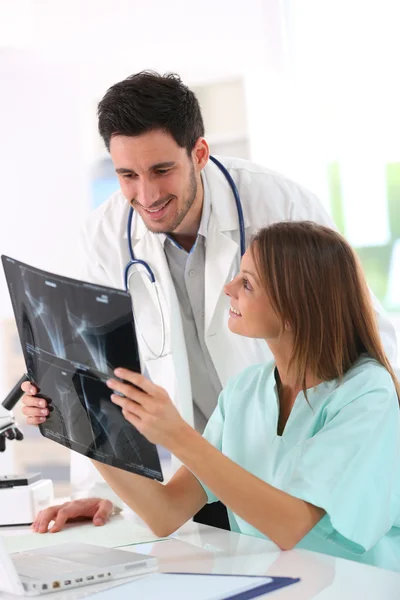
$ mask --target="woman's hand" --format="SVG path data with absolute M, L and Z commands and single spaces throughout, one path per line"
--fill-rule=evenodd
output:
M 142 375 L 126 369 L 119 368 L 114 371 L 116 376 L 130 383 L 125 383 L 112 379 L 107 381 L 108 387 L 117 392 L 122 393 L 124 398 L 117 394 L 111 394 L 111 401 L 121 407 L 125 419 L 129 422 L 152 443 L 159 444 L 173 452 L 173 447 L 178 443 L 179 437 L 189 426 L 182 418 L 172 402 L 166 390 L 154 384 Z

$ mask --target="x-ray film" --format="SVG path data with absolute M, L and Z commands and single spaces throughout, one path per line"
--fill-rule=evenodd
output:
M 123 416 L 120 408 L 110 401 L 111 390 L 105 384 L 117 366 L 140 372 L 140 363 L 130 296 L 127 292 L 71 279 L 43 271 L 3 255 L 2 260 L 11 298 L 29 379 L 40 391 L 40 396 L 48 400 L 52 409 L 48 418 L 39 427 L 42 435 L 86 456 L 104 463 L 154 479 L 163 480 L 157 448 L 136 430 Z

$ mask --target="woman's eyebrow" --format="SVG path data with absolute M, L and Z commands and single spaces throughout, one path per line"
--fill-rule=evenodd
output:
M 257 275 L 251 271 L 245 270 L 247 269 L 242 269 L 241 272 L 248 275 L 252 276 L 257 283 L 259 283 L 259 281 Z

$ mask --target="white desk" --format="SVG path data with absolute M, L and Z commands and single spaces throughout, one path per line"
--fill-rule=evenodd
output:
M 280 552 L 273 543 L 260 539 L 229 532 L 190 522 L 168 539 L 151 543 L 139 544 L 124 549 L 157 556 L 162 571 L 223 573 L 301 577 L 300 582 L 264 597 L 282 600 L 366 600 L 400 600 L 400 574 L 303 550 Z M 27 528 L 0 529 L 0 535 L 15 535 L 26 532 Z M 70 593 L 61 592 L 50 596 L 61 600 L 68 600 Z M 53 543 L 57 543 L 56 534 Z M 109 598 L 112 600 L 112 590 Z M 89 592 L 90 586 L 85 591 Z

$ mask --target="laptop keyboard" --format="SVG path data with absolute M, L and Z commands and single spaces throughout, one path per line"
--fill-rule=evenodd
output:
M 86 571 L 90 570 L 90 567 L 68 560 L 64 560 L 59 558 L 45 557 L 40 557 L 27 553 L 22 553 L 20 554 L 12 555 L 13 562 L 20 576 L 42 579 L 46 580 L 63 575 L 67 575 L 73 572 Z

